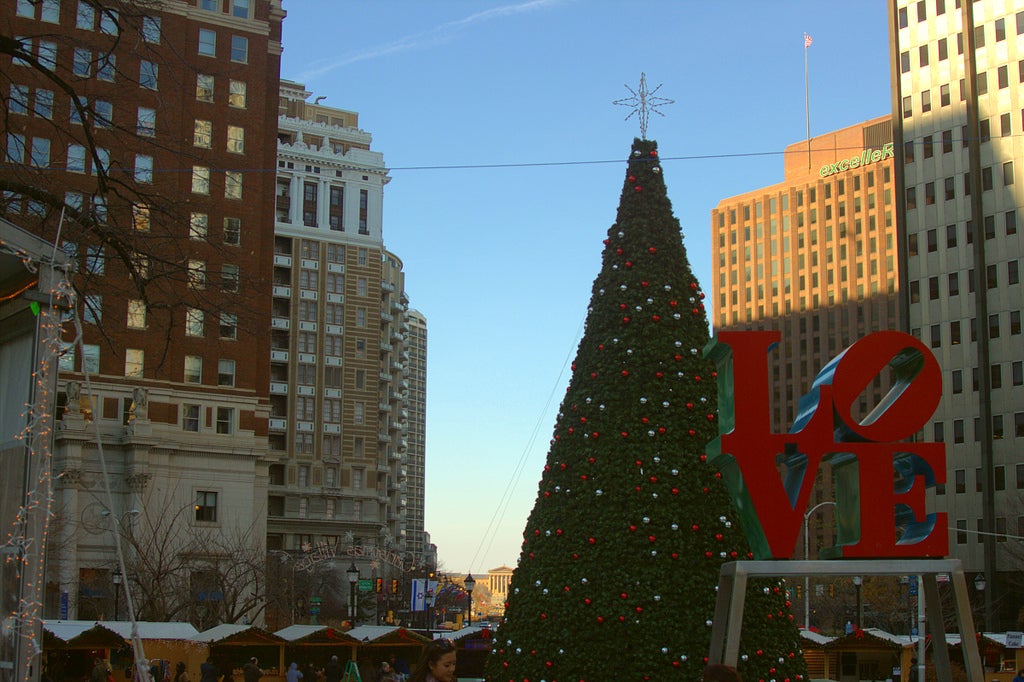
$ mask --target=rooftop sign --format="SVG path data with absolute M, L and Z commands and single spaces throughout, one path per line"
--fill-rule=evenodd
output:
M 864 149 L 860 155 L 838 161 L 834 163 L 823 165 L 819 171 L 819 176 L 823 178 L 845 171 L 868 165 L 882 160 L 894 158 L 894 147 L 892 142 L 883 145 L 881 149 Z

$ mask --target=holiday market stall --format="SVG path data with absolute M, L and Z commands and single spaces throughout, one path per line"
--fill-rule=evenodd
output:
M 264 674 L 262 679 L 270 682 L 277 679 L 284 679 L 283 663 L 286 640 L 274 634 L 253 626 L 242 624 L 222 624 L 198 634 L 195 640 L 206 644 L 208 654 L 217 664 L 222 671 L 232 670 L 236 673 L 235 678 L 240 677 L 242 668 L 250 658 L 255 657 Z
M 63 682 L 67 680 L 78 680 L 90 673 L 93 668 L 95 657 L 108 661 L 123 655 L 130 655 L 130 650 L 123 637 L 112 630 L 94 621 L 76 621 L 46 621 L 43 626 L 43 649 L 44 671 L 56 682 Z
M 343 664 L 347 661 L 356 660 L 359 641 L 342 630 L 324 625 L 306 625 L 299 624 L 289 626 L 273 634 L 285 641 L 285 645 L 282 649 L 283 655 L 279 662 L 281 670 L 286 670 L 291 661 L 303 665 L 311 661 L 318 668 L 324 667 L 332 656 L 336 655 Z
M 138 621 L 134 626 L 142 645 L 146 656 L 152 665 L 156 665 L 158 673 L 163 676 L 180 661 L 184 661 L 190 671 L 199 669 L 199 665 L 207 658 L 207 646 L 197 641 L 198 630 L 189 622 L 160 622 Z M 133 624 L 129 621 L 104 621 L 97 624 L 116 632 L 127 644 L 131 642 L 133 635 Z M 111 659 L 111 668 L 115 671 L 128 671 L 132 663 L 131 649 L 124 649 L 124 655 Z

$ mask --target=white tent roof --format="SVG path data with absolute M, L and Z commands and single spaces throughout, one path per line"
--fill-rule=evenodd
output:
M 76 620 L 49 620 L 44 622 L 43 628 L 65 642 L 91 629 L 97 624 L 96 621 Z
M 189 622 L 158 622 L 138 621 L 137 625 L 139 637 L 144 640 L 181 640 L 196 641 L 199 631 Z M 132 637 L 132 623 L 128 621 L 101 621 L 97 623 L 115 632 L 127 640 Z
M 276 635 L 288 641 L 294 641 L 308 636 L 319 631 L 326 630 L 328 626 L 324 625 L 315 625 L 295 624 L 274 632 Z
M 239 624 L 221 624 L 198 634 L 194 639 L 201 642 L 216 642 L 239 633 L 253 629 L 253 625 Z

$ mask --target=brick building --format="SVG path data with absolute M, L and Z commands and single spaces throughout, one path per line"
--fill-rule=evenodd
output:
M 77 264 L 81 342 L 69 320 L 58 400 L 62 406 L 54 457 L 58 511 L 47 585 L 48 617 L 110 618 L 119 606 L 114 587 L 117 565 L 112 528 L 123 541 L 131 581 L 147 582 L 133 567 L 157 561 L 146 542 L 172 521 L 183 519 L 176 541 L 205 549 L 198 569 L 163 586 L 185 599 L 184 611 L 163 614 L 142 583 L 132 585 L 143 618 L 192 617 L 196 622 L 255 615 L 237 612 L 218 572 L 234 544 L 264 545 L 268 445 L 270 325 L 275 148 L 262 137 L 276 128 L 283 10 L 279 0 L 171 0 L 158 4 L 64 0 L 17 0 L 0 5 L 1 31 L 18 39 L 22 53 L 0 55 L 6 129 L 0 200 L 6 218 L 59 245 Z

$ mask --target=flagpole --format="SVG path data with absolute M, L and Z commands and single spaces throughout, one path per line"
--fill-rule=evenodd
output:
M 805 109 L 806 131 L 808 170 L 811 168 L 810 124 L 809 119 L 809 73 L 808 50 L 810 42 L 810 37 L 805 32 L 804 39 L 805 75 Z

